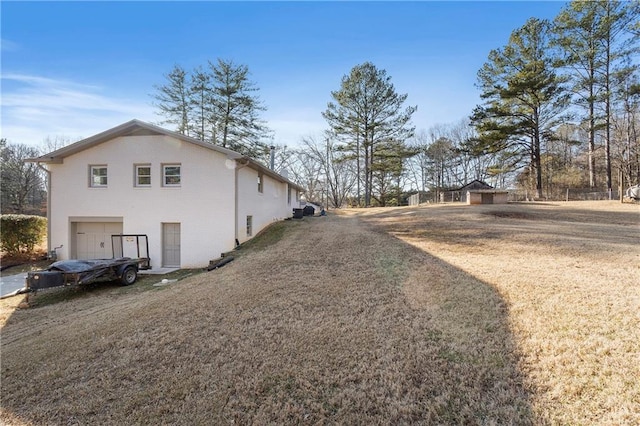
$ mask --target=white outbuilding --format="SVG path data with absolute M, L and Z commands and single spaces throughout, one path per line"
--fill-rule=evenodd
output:
M 30 160 L 47 170 L 48 178 L 48 242 L 50 250 L 57 247 L 58 260 L 109 258 L 113 256 L 111 236 L 115 234 L 147 234 L 152 268 L 166 267 L 193 268 L 206 266 L 208 262 L 254 236 L 269 224 L 292 216 L 293 208 L 299 208 L 301 187 L 252 159 L 233 151 L 137 120 L 133 120 L 50 153 Z

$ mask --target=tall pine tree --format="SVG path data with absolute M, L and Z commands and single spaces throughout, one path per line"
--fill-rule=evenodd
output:
M 190 78 L 189 95 L 189 103 L 192 115 L 192 119 L 193 137 L 205 141 L 213 142 L 213 127 L 211 122 L 214 118 L 212 102 L 212 95 L 213 89 L 211 85 L 211 75 L 200 67 L 197 67 L 192 73 Z
M 209 62 L 209 66 L 205 69 L 198 67 L 190 74 L 177 64 L 166 76 L 165 84 L 154 86 L 157 91 L 151 95 L 155 100 L 154 104 L 158 109 L 157 113 L 165 118 L 163 124 L 173 124 L 178 132 L 191 137 L 232 149 L 242 154 L 258 159 L 263 159 L 268 151 L 266 141 L 272 138 L 271 131 L 260 117 L 259 113 L 266 110 L 256 93 L 259 89 L 249 79 L 249 71 L 247 65 L 237 65 L 230 61 L 218 59 L 216 63 Z
M 247 65 L 238 65 L 230 61 L 218 59 L 216 63 L 210 63 L 213 86 L 213 112 L 215 116 L 215 125 L 214 143 L 253 157 L 257 157 L 263 154 L 267 148 L 266 140 L 270 138 L 271 132 L 263 121 L 258 116 L 259 112 L 266 110 L 257 95 L 258 88 L 249 79 L 249 71 Z
M 485 102 L 476 108 L 471 118 L 478 132 L 477 151 L 484 152 L 504 152 L 507 156 L 527 163 L 537 197 L 542 197 L 541 145 L 543 139 L 552 137 L 552 130 L 559 122 L 561 112 L 565 109 L 568 99 L 555 72 L 549 52 L 549 41 L 550 25 L 548 21 L 532 18 L 527 21 L 524 26 L 512 33 L 508 44 L 501 49 L 491 51 L 488 60 L 478 73 L 478 87 L 482 90 L 481 97 Z
M 162 124 L 172 124 L 176 126 L 176 131 L 187 136 L 191 136 L 191 106 L 188 76 L 187 72 L 180 65 L 176 65 L 169 73 L 165 75 L 166 83 L 162 85 L 154 86 L 157 92 L 151 96 L 157 101 L 153 104 L 158 108 L 157 114 L 165 118 Z
M 584 1 L 574 0 L 565 7 L 555 20 L 556 43 L 561 49 L 561 63 L 566 69 L 571 79 L 574 102 L 585 110 L 584 119 L 588 127 L 589 179 L 591 188 L 597 186 L 596 169 L 596 135 L 600 130 L 604 130 L 606 185 L 609 190 L 612 186 L 611 169 L 611 143 L 613 76 L 618 64 L 622 64 L 633 50 L 634 30 L 637 26 L 639 2 L 624 2 L 612 0 Z
M 398 94 L 385 70 L 380 70 L 368 62 L 354 67 L 349 74 L 342 78 L 340 89 L 331 93 L 333 101 L 328 103 L 327 108 L 322 114 L 331 129 L 331 133 L 340 139 L 345 145 L 344 150 L 352 152 L 357 161 L 358 185 L 360 181 L 360 169 L 362 164 L 364 179 L 364 206 L 370 206 L 373 194 L 379 198 L 387 185 L 387 180 L 395 176 L 393 171 L 398 167 L 398 157 L 407 156 L 405 141 L 412 136 L 415 128 L 410 124 L 411 117 L 418 107 L 403 107 L 408 95 Z M 374 194 L 374 180 L 379 192 Z

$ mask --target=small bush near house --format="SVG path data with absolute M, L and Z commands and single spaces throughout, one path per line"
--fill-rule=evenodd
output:
M 46 234 L 47 219 L 40 216 L 8 214 L 10 215 L 0 215 L 0 249 L 8 255 L 16 255 L 22 253 L 32 253 L 34 249 L 44 238 Z

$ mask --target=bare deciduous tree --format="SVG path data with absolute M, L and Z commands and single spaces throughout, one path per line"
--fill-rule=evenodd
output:
M 0 140 L 1 176 L 0 188 L 2 213 L 33 214 L 42 214 L 46 197 L 42 172 L 35 163 L 24 161 L 29 158 L 35 158 L 40 154 L 37 148 L 22 144 L 7 143 L 6 139 Z

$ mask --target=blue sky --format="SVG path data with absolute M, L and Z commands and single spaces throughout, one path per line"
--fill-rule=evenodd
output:
M 275 132 L 275 143 L 296 146 L 302 137 L 320 134 L 327 127 L 321 115 L 330 99 L 330 92 L 339 88 L 341 78 L 356 65 L 369 61 L 386 70 L 398 92 L 408 94 L 407 105 L 418 105 L 413 121 L 417 128 L 426 130 L 437 124 L 453 123 L 468 116 L 479 101 L 479 93 L 475 86 L 477 72 L 486 60 L 490 50 L 504 46 L 511 32 L 531 17 L 553 19 L 566 3 L 549 1 L 525 2 L 207 2 L 1 2 L 2 136 L 10 141 L 38 146 L 47 137 L 65 136 L 74 140 L 95 134 L 134 118 L 156 123 L 162 119 L 154 113 L 150 95 L 176 63 L 189 70 L 217 58 L 229 59 L 248 66 L 267 110 L 262 116 Z

